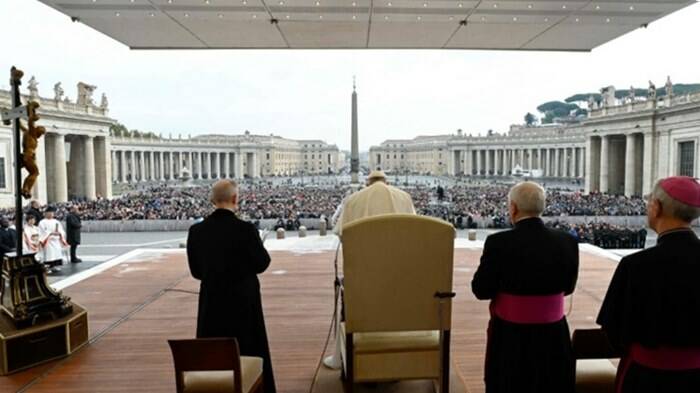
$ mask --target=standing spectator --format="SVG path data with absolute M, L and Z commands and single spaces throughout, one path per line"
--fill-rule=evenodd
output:
M 32 200 L 28 209 L 27 208 L 26 216 L 33 216 L 35 220 L 35 224 L 40 222 L 43 217 L 43 214 L 41 213 L 40 206 L 39 202 L 36 200 Z
M 575 364 L 567 320 L 564 311 L 564 296 L 574 292 L 578 275 L 579 255 L 577 242 L 568 234 L 546 228 L 540 216 L 545 209 L 545 193 L 543 188 L 532 182 L 524 182 L 513 187 L 509 194 L 510 221 L 514 223 L 514 229 L 490 235 L 485 242 L 480 264 L 473 278 L 472 291 L 479 300 L 490 300 L 491 318 L 489 322 L 484 379 L 487 393 L 573 393 L 575 385 Z
M 15 229 L 9 227 L 9 222 L 7 218 L 3 216 L 4 217 L 0 217 L 0 254 L 1 252 L 0 258 L 4 257 L 7 253 L 16 251 L 17 235 Z
M 263 361 L 263 384 L 265 393 L 275 393 L 276 391 L 263 311 L 259 280 L 257 275 L 263 273 L 269 266 L 271 259 L 262 242 L 258 232 L 251 223 L 240 220 L 235 213 L 238 209 L 238 185 L 232 180 L 219 180 L 212 186 L 210 202 L 217 208 L 203 221 L 190 227 L 187 242 L 187 256 L 191 274 L 200 284 L 196 336 L 200 338 L 215 337 L 234 337 L 238 340 L 241 355 L 261 357 Z
M 70 245 L 70 255 L 71 263 L 79 263 L 83 261 L 76 256 L 77 246 L 81 243 L 81 230 L 82 224 L 80 219 L 78 206 L 74 204 L 71 206 L 70 211 L 66 218 L 66 223 L 67 241 Z

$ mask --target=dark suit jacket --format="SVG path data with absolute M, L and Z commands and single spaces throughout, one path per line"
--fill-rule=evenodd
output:
M 539 217 L 518 221 L 514 229 L 490 235 L 486 240 L 480 265 L 472 280 L 472 290 L 478 299 L 492 299 L 500 292 L 518 295 L 550 295 L 559 293 L 572 294 L 577 281 L 579 258 L 577 241 L 568 233 L 547 229 Z M 552 324 L 515 324 L 492 316 L 489 327 L 485 373 L 486 393 L 573 393 L 575 381 L 575 365 L 566 318 Z
M 270 263 L 270 258 L 253 224 L 238 219 L 233 212 L 223 209 L 218 209 L 203 221 L 190 227 L 187 243 L 188 262 L 192 276 L 201 281 L 200 288 L 197 329 L 197 337 L 237 337 L 242 355 L 264 357 L 264 387 L 266 393 L 275 392 L 275 387 L 264 320 L 259 281 L 256 275 L 265 271 Z
M 0 258 L 4 256 L 6 253 L 15 251 L 17 244 L 17 235 L 15 230 L 11 228 L 4 229 L 0 228 Z
M 82 224 L 79 216 L 73 213 L 69 213 L 66 218 L 66 241 L 71 245 L 76 245 L 81 243 L 81 230 Z

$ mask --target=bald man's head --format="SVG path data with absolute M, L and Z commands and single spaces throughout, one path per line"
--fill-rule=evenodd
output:
M 238 202 L 238 186 L 235 181 L 227 179 L 222 179 L 213 184 L 211 195 L 211 201 L 217 208 L 230 209 L 236 209 Z
M 508 196 L 511 219 L 512 223 L 527 217 L 540 217 L 544 211 L 546 199 L 545 191 L 542 186 L 534 182 L 526 181 L 518 184 L 511 188 Z

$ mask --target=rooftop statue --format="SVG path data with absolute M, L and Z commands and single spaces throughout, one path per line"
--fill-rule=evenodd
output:
M 634 103 L 636 99 L 636 95 L 635 88 L 632 86 L 631 85 L 628 95 L 628 101 Z
M 94 101 L 92 98 L 92 96 L 97 87 L 93 85 L 91 85 L 81 82 L 77 83 L 78 93 L 77 104 L 83 106 L 94 105 Z
M 648 95 L 647 96 L 648 100 L 653 101 L 655 101 L 657 96 L 657 93 L 655 84 L 651 81 L 649 81 Z
M 588 99 L 588 108 L 589 112 L 597 109 L 597 103 L 593 95 L 590 95 Z
M 602 106 L 605 107 L 611 107 L 616 105 L 615 88 L 614 86 L 609 86 L 602 89 L 601 88 L 602 102 Z
M 28 82 L 28 88 L 30 96 L 30 97 L 35 98 L 39 97 L 38 90 L 38 83 L 33 75 Z
M 54 85 L 54 100 L 59 101 L 63 100 L 64 90 L 61 85 L 61 82 L 59 82 Z
M 109 105 L 109 103 L 107 97 L 105 93 L 102 93 L 101 100 L 100 108 L 107 110 Z
M 673 84 L 671 80 L 670 76 L 668 76 L 665 86 L 666 92 L 666 96 L 670 98 L 673 96 Z

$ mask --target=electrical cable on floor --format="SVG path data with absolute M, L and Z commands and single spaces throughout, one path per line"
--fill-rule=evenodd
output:
M 309 389 L 309 393 L 313 393 L 313 391 L 320 369 L 323 365 L 324 358 L 330 341 L 331 336 L 335 330 L 337 339 L 336 323 L 338 316 L 338 305 L 340 290 L 340 280 L 338 274 L 338 255 L 341 243 L 340 245 L 340 241 L 336 249 L 334 264 L 335 279 L 334 280 L 334 304 L 332 318 L 321 354 L 314 373 Z M 340 356 L 340 354 L 334 354 L 334 356 Z
M 199 292 L 195 291 L 186 290 L 180 289 L 171 288 L 169 289 L 165 289 L 165 292 L 178 292 L 196 295 L 199 295 Z

